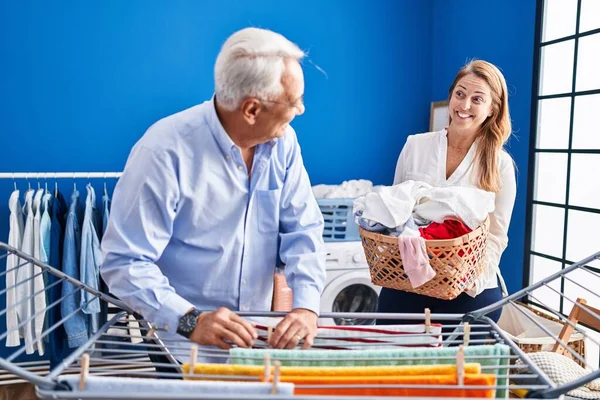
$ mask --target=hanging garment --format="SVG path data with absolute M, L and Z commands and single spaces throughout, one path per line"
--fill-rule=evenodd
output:
M 105 184 L 102 200 L 102 226 L 100 234 L 100 243 L 108 227 L 109 218 L 110 214 L 110 205 L 111 201 L 107 191 Z M 99 321 L 100 326 L 107 322 L 108 316 L 108 302 L 104 301 L 100 303 L 101 311 Z M 109 294 L 108 287 L 101 275 L 99 279 L 100 291 L 103 293 Z
M 413 288 L 417 288 L 433 278 L 436 274 L 429 262 L 429 258 L 425 242 L 422 237 L 405 235 L 400 235 L 398 238 L 398 247 L 404 270 L 406 273 Z
M 14 347 L 20 345 L 20 338 L 18 326 L 17 295 L 15 285 L 17 281 L 17 273 L 19 266 L 24 260 L 13 254 L 9 254 L 6 259 L 6 319 L 6 326 L 8 335 L 6 339 L 6 347 Z M 9 208 L 10 212 L 8 245 L 17 249 L 21 249 L 24 229 L 23 214 L 22 208 L 19 200 L 20 190 L 14 190 L 9 199 Z
M 90 376 L 85 379 L 85 390 L 79 390 L 79 375 L 65 375 L 59 377 L 58 381 L 66 383 L 76 392 L 83 392 L 90 394 L 95 392 L 100 394 L 113 393 L 135 393 L 139 396 L 146 393 L 148 399 L 157 394 L 168 394 L 172 395 L 193 393 L 200 398 L 225 395 L 233 395 L 237 398 L 241 398 L 245 395 L 259 395 L 270 396 L 273 387 L 273 383 L 250 382 L 191 381 L 141 378 L 115 377 Z M 292 396 L 294 392 L 294 385 L 290 383 L 278 383 L 276 394 L 280 396 Z
M 26 353 L 31 354 L 38 348 L 33 343 L 35 335 L 34 331 L 33 310 L 33 305 L 32 296 L 34 292 L 33 271 L 33 263 L 26 263 L 17 270 L 16 296 L 16 300 L 18 304 L 17 309 L 20 324 L 24 324 L 20 327 L 21 336 L 25 339 Z M 33 255 L 34 249 L 34 215 L 32 207 L 34 191 L 29 189 L 25 195 L 24 209 L 25 217 L 25 223 L 21 251 L 26 254 Z
M 51 218 L 49 265 L 63 272 L 62 266 L 67 207 L 63 195 L 57 189 L 54 194 L 48 205 L 48 212 Z M 64 324 L 59 324 L 57 328 L 49 333 L 48 338 L 49 338 L 46 350 L 50 361 L 51 369 L 58 364 L 71 353 L 71 349 L 69 349 Z M 49 307 L 46 317 L 49 326 L 53 326 L 61 320 L 61 310 L 62 284 L 57 276 L 50 274 L 48 276 L 48 304 L 58 303 L 53 307 Z
M 49 192 L 45 192 L 42 196 L 40 210 L 41 217 L 40 221 L 39 234 L 40 239 L 39 248 L 40 257 L 39 260 L 43 263 L 48 264 L 50 252 L 50 243 L 51 221 L 50 215 L 48 209 L 52 196 Z M 53 274 L 45 273 L 43 275 L 44 286 L 46 289 L 44 293 L 47 307 L 51 305 L 48 288 L 49 284 L 49 277 Z M 45 314 L 43 330 L 45 333 L 51 325 L 49 325 L 48 316 L 48 309 Z M 47 352 L 47 346 L 50 338 L 48 334 L 43 338 Z
M 87 192 L 84 216 L 81 233 L 80 275 L 82 282 L 94 289 L 99 290 L 99 268 L 103 259 L 97 234 L 96 196 L 92 186 L 89 183 L 86 188 Z M 94 334 L 99 328 L 99 324 L 100 302 L 98 297 L 87 291 L 82 291 L 81 302 L 81 307 L 84 313 L 89 316 L 88 322 L 89 334 Z
M 69 347 L 74 348 L 82 345 L 88 340 L 88 325 L 87 316 L 81 311 L 81 289 L 75 287 L 67 281 L 63 281 L 62 288 L 62 295 L 61 312 L 63 318 L 67 318 L 64 325 L 67 336 Z M 63 254 L 63 272 L 75 279 L 81 280 L 79 263 L 81 251 L 81 227 L 79 221 L 81 221 L 81 209 L 79 203 L 79 192 L 74 190 L 66 219 L 66 223 Z
M 34 340 L 37 340 L 36 346 L 40 355 L 44 355 L 44 348 L 43 339 L 41 336 L 43 331 L 46 308 L 46 298 L 44 278 L 45 274 L 41 268 L 34 264 L 33 267 L 33 292 L 34 296 L 33 303 L 34 327 Z M 33 257 L 39 261 L 41 257 L 40 252 L 41 242 L 40 231 L 41 213 L 41 201 L 44 194 L 44 189 L 38 189 L 34 195 L 32 208 L 34 213 L 33 230 L 34 241 L 33 246 Z

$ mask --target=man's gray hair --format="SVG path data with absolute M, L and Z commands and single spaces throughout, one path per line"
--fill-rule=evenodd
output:
M 238 108 L 241 102 L 248 97 L 254 97 L 272 100 L 278 97 L 283 91 L 281 79 L 285 66 L 284 62 L 285 58 L 300 60 L 306 55 L 299 47 L 280 34 L 269 30 L 257 28 L 245 28 L 235 33 L 228 38 L 222 47 L 215 64 L 215 86 L 216 94 L 219 104 L 226 109 L 232 111 Z

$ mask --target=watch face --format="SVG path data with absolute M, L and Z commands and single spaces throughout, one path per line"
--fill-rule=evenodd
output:
M 183 335 L 187 337 L 195 330 L 198 314 L 194 312 L 190 312 L 181 317 L 179 324 L 178 330 L 180 334 L 185 334 Z

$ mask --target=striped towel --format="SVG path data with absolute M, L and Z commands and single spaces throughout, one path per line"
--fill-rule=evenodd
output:
M 442 347 L 442 339 L 441 335 L 442 329 L 440 324 L 431 324 L 429 333 L 425 334 L 425 324 L 415 324 L 413 325 L 392 325 L 364 327 L 360 326 L 322 326 L 318 328 L 317 336 L 312 347 L 318 349 L 339 350 L 370 349 L 396 347 Z M 256 328 L 258 336 L 257 341 L 267 344 L 268 340 L 268 327 L 264 325 L 257 325 Z M 277 322 L 272 322 L 268 324 L 274 326 Z

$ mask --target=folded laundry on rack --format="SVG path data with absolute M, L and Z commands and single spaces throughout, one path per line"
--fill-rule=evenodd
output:
M 280 370 L 280 376 L 325 377 L 370 377 L 393 376 L 449 375 L 456 374 L 456 365 L 446 364 L 448 365 L 421 365 L 352 367 L 342 366 L 312 367 L 282 366 Z M 220 375 L 246 377 L 263 377 L 265 370 L 264 366 L 254 365 L 226 364 L 194 364 L 193 375 L 209 375 L 208 379 L 218 379 L 213 377 Z M 480 363 L 469 363 L 464 365 L 464 373 L 469 374 L 481 374 L 481 367 Z M 182 365 L 185 379 L 203 379 L 202 376 L 187 376 L 190 372 L 190 364 L 186 363 Z M 270 374 L 274 374 L 274 367 L 270 366 Z
M 181 393 L 194 393 L 199 396 L 222 395 L 233 395 L 237 396 L 250 395 L 271 395 L 273 383 L 259 382 L 217 381 L 194 381 L 139 378 L 90 376 L 85 379 L 85 388 L 82 392 L 79 388 L 80 375 L 65 375 L 59 377 L 59 381 L 68 384 L 74 392 L 97 393 L 135 393 L 139 396 L 147 392 L 150 399 L 156 393 L 172 394 Z M 294 383 L 281 383 L 277 384 L 277 396 L 292 396 L 294 392 Z
M 376 192 L 372 192 L 358 198 L 354 202 L 353 212 L 361 226 L 366 226 L 380 224 L 392 230 L 402 231 L 408 220 L 412 216 L 417 224 L 422 226 L 434 222 L 442 223 L 446 218 L 458 218 L 470 229 L 476 229 L 494 209 L 495 194 L 476 188 L 455 186 L 451 187 L 434 187 L 424 182 L 409 180 L 397 185 L 382 187 Z
M 371 348 L 418 347 L 438 347 L 442 345 L 442 324 L 430 324 L 428 334 L 424 324 L 406 324 L 404 325 L 391 325 L 372 327 L 350 326 L 319 326 L 312 348 L 317 349 L 327 349 L 334 350 L 363 348 L 367 345 Z M 258 335 L 257 341 L 266 343 L 268 339 L 268 327 L 258 323 L 255 327 Z
M 464 385 L 458 387 L 457 374 L 431 375 L 380 377 L 331 377 L 281 376 L 281 382 L 295 383 L 295 395 L 344 395 L 367 396 L 408 396 L 432 398 L 447 397 L 495 398 L 496 377 L 491 374 L 465 374 L 464 379 Z M 448 388 L 426 387 L 439 385 L 456 386 L 456 388 Z M 314 387 L 321 385 L 341 385 L 337 387 Z M 399 385 L 414 385 L 414 387 L 403 387 Z M 468 386 L 478 386 L 469 390 Z M 391 385 L 386 387 L 377 387 L 381 385 Z M 362 387 L 356 385 L 365 385 Z
M 441 347 L 439 348 L 403 348 L 364 350 L 293 350 L 233 348 L 229 350 L 231 364 L 262 365 L 265 354 L 269 354 L 272 360 L 279 360 L 283 366 L 361 366 L 455 364 L 458 347 Z M 477 362 L 486 367 L 486 372 L 494 373 L 497 377 L 498 390 L 496 396 L 503 398 L 507 396 L 506 379 L 508 372 L 510 349 L 507 345 L 499 344 L 494 345 L 468 346 L 464 348 L 465 360 L 469 362 Z

